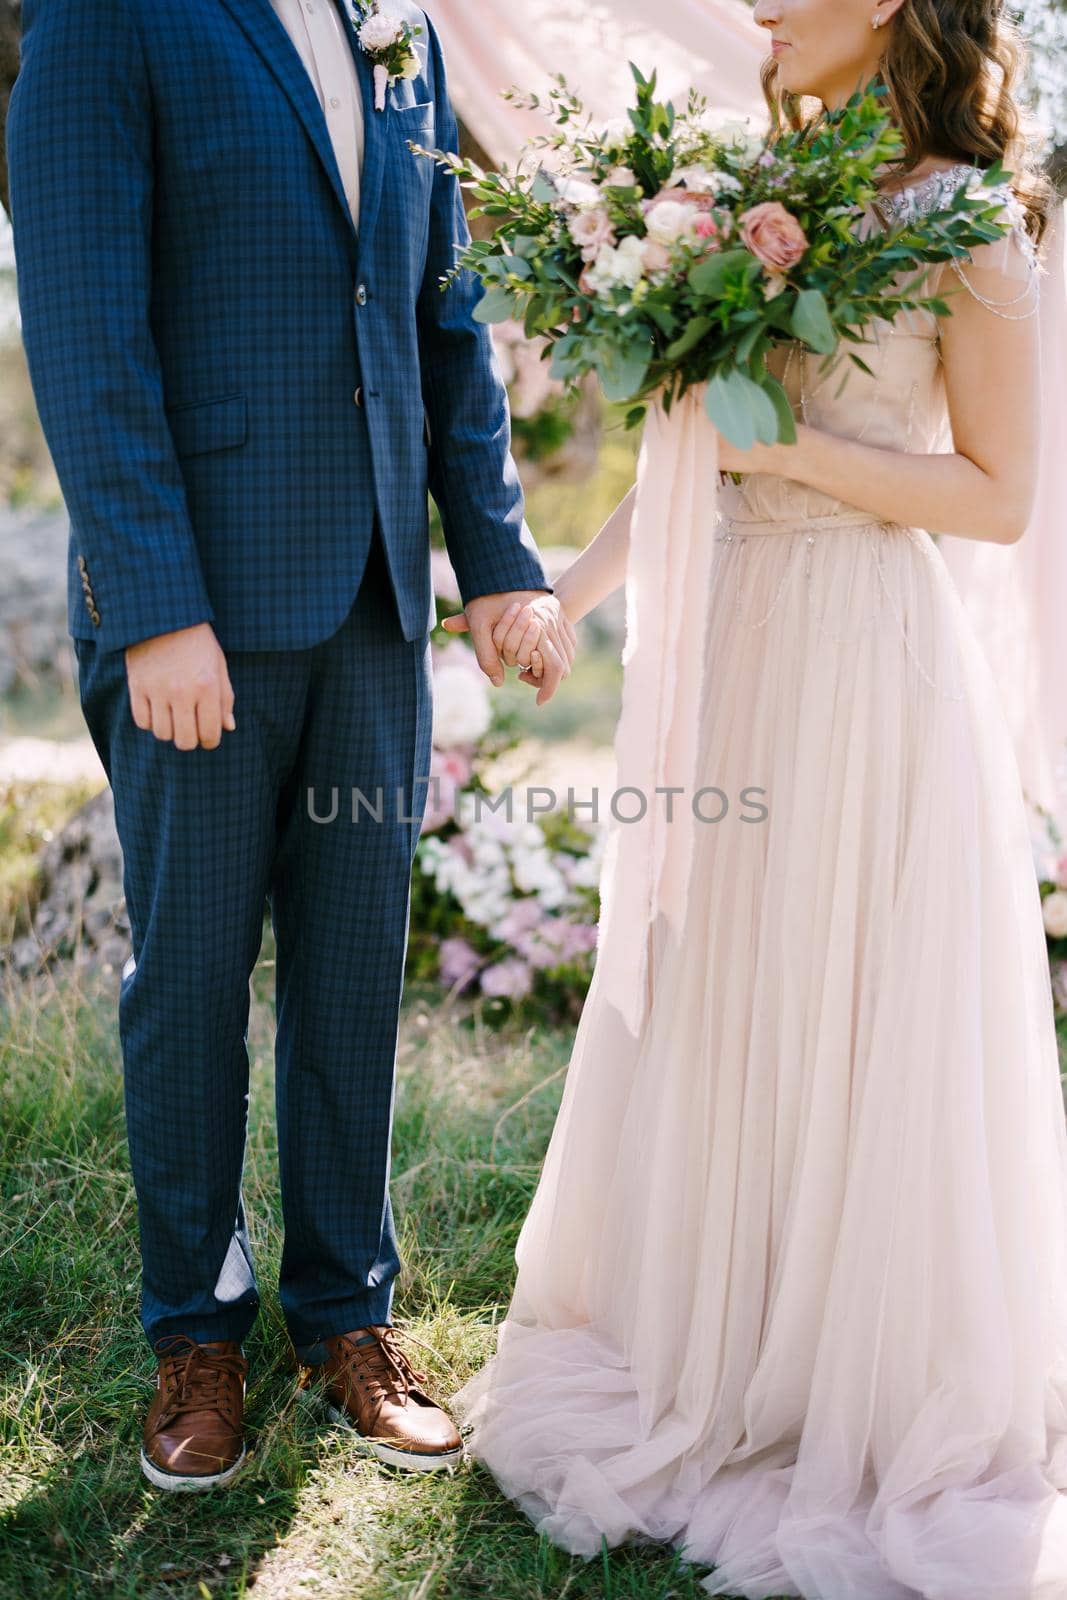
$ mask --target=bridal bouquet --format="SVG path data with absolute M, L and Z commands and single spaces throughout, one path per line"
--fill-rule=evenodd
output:
M 559 130 L 533 141 L 516 170 L 488 172 L 453 153 L 410 147 L 453 172 L 478 202 L 471 215 L 500 219 L 493 239 L 471 241 L 441 285 L 470 268 L 486 286 L 474 314 L 487 324 L 516 318 L 529 336 L 546 340 L 552 375 L 571 386 L 594 370 L 609 401 L 633 402 L 626 423 L 641 421 L 645 400 L 659 390 L 665 407 L 694 384 L 706 384 L 704 408 L 721 433 L 739 448 L 795 439 L 793 415 L 783 387 L 767 370 L 766 357 L 776 345 L 797 340 L 831 360 L 842 341 L 861 345 L 867 325 L 907 307 L 949 313 L 942 299 L 916 296 L 932 265 L 996 238 L 1009 226 L 999 201 L 977 192 L 1006 178 L 999 163 L 966 179 L 944 210 L 859 237 L 861 209 L 878 194 L 871 174 L 901 153 L 903 140 L 882 106 L 886 87 L 873 84 L 819 122 L 764 142 L 739 124 L 710 119 L 705 98 L 691 90 L 684 112 L 656 99 L 656 74 L 647 80 L 631 62 L 637 97 L 625 120 L 596 129 L 561 75 L 546 100 L 509 91 L 513 103 L 548 111 Z M 849 359 L 869 372 L 861 356 L 850 350 Z

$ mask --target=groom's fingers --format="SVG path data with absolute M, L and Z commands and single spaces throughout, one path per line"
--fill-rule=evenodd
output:
M 222 723 L 221 718 L 221 703 L 219 697 L 205 695 L 198 703 L 195 709 L 197 738 L 199 744 L 207 748 L 216 748 L 221 740 Z
M 146 731 L 152 731 L 152 721 L 151 704 L 147 696 L 139 690 L 130 688 L 129 694 L 132 718 L 138 727 Z
M 461 632 L 468 631 L 468 624 L 465 613 L 461 613 L 448 616 L 442 620 L 441 626 L 448 631 L 453 632 Z
M 471 639 L 479 666 L 495 686 L 499 687 L 504 681 L 504 666 L 493 644 L 491 629 L 486 618 L 476 622 L 471 628 Z
M 174 743 L 179 750 L 187 751 L 196 748 L 199 741 L 197 725 L 197 701 L 190 696 L 171 703 L 171 711 Z

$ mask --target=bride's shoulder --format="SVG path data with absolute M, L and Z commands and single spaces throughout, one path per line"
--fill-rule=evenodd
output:
M 964 182 L 980 181 L 980 169 L 969 162 L 957 162 L 937 167 L 918 178 L 894 187 L 884 187 L 873 203 L 885 219 L 896 221 L 933 212 Z
M 933 170 L 914 182 L 892 189 L 884 189 L 872 203 L 885 223 L 891 227 L 913 217 L 929 215 L 945 207 L 958 189 L 965 185 L 970 193 L 980 193 L 984 201 L 1001 205 L 1003 219 L 1010 224 L 1007 235 L 1021 254 L 1026 267 L 1034 271 L 1039 268 L 1037 247 L 1027 225 L 1025 210 L 1007 178 L 990 185 L 983 184 L 983 170 L 971 162 L 956 162 Z M 986 246 L 979 248 L 988 255 L 998 254 L 1001 261 L 1006 258 L 1007 247 L 998 253 Z

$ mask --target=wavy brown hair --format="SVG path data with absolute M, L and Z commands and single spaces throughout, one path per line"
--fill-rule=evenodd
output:
M 1004 14 L 1004 0 L 905 0 L 888 25 L 877 77 L 888 89 L 887 109 L 903 137 L 904 153 L 889 165 L 892 175 L 906 175 L 926 157 L 969 162 L 985 168 L 999 158 L 1011 173 L 1012 188 L 1024 210 L 1030 236 L 1040 245 L 1055 197 L 1054 187 L 1036 157 L 1037 135 L 1030 113 L 1016 98 L 1016 86 L 1028 59 L 1028 46 L 1014 21 Z M 761 68 L 761 81 L 770 116 L 771 134 L 797 130 L 826 114 L 804 112 L 806 98 L 778 88 L 778 61 L 768 56 Z

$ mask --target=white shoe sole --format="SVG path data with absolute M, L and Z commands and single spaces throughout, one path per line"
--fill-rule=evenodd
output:
M 168 1472 L 151 1461 L 142 1448 L 140 1455 L 140 1462 L 143 1473 L 154 1486 L 167 1491 L 188 1492 L 202 1491 L 227 1484 L 239 1471 L 247 1459 L 246 1450 L 243 1445 L 240 1455 L 232 1465 L 219 1473 L 210 1475 L 184 1475 Z
M 360 1440 L 367 1451 L 385 1463 L 408 1471 L 423 1472 L 454 1469 L 463 1459 L 464 1451 L 462 1444 L 456 1449 L 442 1453 L 420 1453 L 391 1446 L 385 1442 L 362 1435 L 344 1412 L 327 1401 L 323 1401 L 323 1409 L 332 1422 L 341 1424 Z

